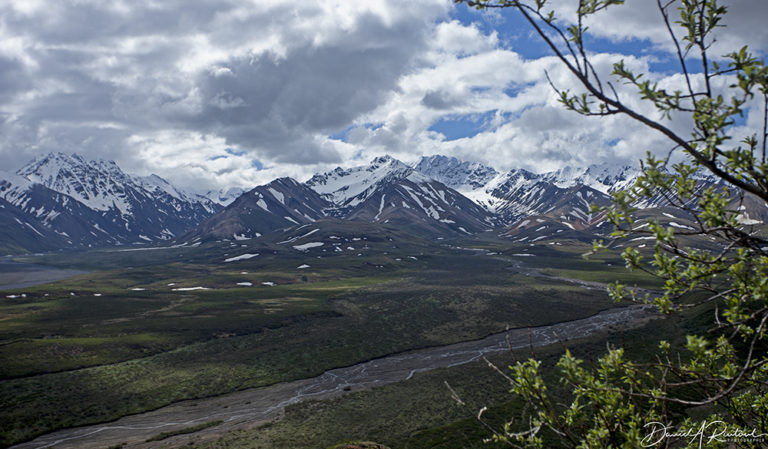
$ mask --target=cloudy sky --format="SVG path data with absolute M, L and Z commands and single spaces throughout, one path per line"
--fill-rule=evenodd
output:
M 667 151 L 668 143 L 623 118 L 588 119 L 563 110 L 545 79 L 545 69 L 559 87 L 573 86 L 573 81 L 514 11 L 474 11 L 448 0 L 0 0 L 0 170 L 14 170 L 36 156 L 58 151 L 114 160 L 125 170 L 137 174 L 156 173 L 181 185 L 200 189 L 235 186 L 250 187 L 285 175 L 304 180 L 313 173 L 338 166 L 358 165 L 384 153 L 412 163 L 422 155 L 441 154 L 487 163 L 502 169 L 521 167 L 536 171 L 601 162 L 633 162 L 648 150 Z M 593 56 L 598 70 L 610 70 L 612 61 L 622 59 L 670 88 L 681 80 L 654 0 L 632 0 L 591 20 Z M 744 44 L 761 53 L 768 47 L 768 3 L 764 0 L 723 1 L 730 7 L 726 28 L 721 29 L 712 52 L 719 55 Z M 759 129 L 756 112 L 740 122 L 737 134 Z M 576 1 L 556 0 L 567 10 Z

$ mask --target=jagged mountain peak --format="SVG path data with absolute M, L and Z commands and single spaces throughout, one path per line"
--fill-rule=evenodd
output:
M 167 195 L 179 201 L 200 204 L 212 213 L 215 208 L 209 199 L 178 188 L 165 179 L 155 174 L 147 176 L 133 176 L 126 173 L 112 160 L 100 158 L 89 160 L 78 154 L 67 154 L 58 152 L 36 158 L 18 170 L 16 174 L 30 182 L 40 184 L 54 191 L 67 195 L 93 209 L 99 211 L 119 210 L 123 214 L 130 214 L 134 205 L 132 200 L 136 196 L 131 192 L 136 191 L 157 195 Z
M 498 172 L 494 169 L 478 162 L 463 161 L 454 157 L 448 157 L 440 155 L 435 155 L 431 156 L 424 156 L 414 167 L 417 171 L 450 187 L 460 191 L 464 191 L 476 189 L 487 184 L 490 180 L 497 176 Z
M 387 155 L 375 158 L 368 164 L 345 169 L 340 167 L 325 173 L 317 174 L 307 181 L 306 185 L 325 197 L 329 201 L 341 207 L 348 207 L 358 204 L 368 198 L 379 183 L 402 179 L 407 179 L 416 183 L 429 181 L 430 179 L 402 162 L 388 155 Z
M 82 156 L 76 153 L 70 154 L 59 152 L 51 152 L 46 155 L 37 157 L 19 169 L 16 173 L 22 176 L 28 177 L 44 177 L 54 175 L 63 170 L 81 169 L 88 170 L 95 170 L 123 176 L 127 176 L 119 167 L 114 160 L 97 159 L 89 160 Z
M 369 164 L 346 169 L 338 168 L 325 173 L 316 175 L 307 182 L 308 186 L 320 194 L 334 206 L 329 213 L 338 218 L 394 223 L 422 231 L 426 229 L 465 233 L 486 229 L 490 225 L 488 213 L 452 188 L 390 156 L 376 157 Z
M 217 190 L 209 190 L 202 194 L 203 197 L 207 198 L 215 203 L 225 207 L 229 205 L 248 190 L 240 187 L 233 187 L 231 188 L 224 188 Z
M 610 201 L 609 193 L 631 187 L 640 171 L 631 165 L 596 164 L 585 167 L 566 166 L 548 173 L 535 173 L 521 168 L 502 172 L 484 164 L 441 155 L 425 156 L 412 167 L 389 155 L 374 158 L 366 164 L 348 168 L 340 167 L 315 175 L 304 184 L 286 176 L 248 191 L 238 188 L 208 192 L 205 197 L 176 188 L 168 181 L 157 175 L 139 177 L 124 173 L 114 161 L 88 160 L 77 154 L 50 153 L 29 163 L 13 174 L 0 174 L 0 197 L 29 216 L 19 233 L 41 225 L 78 244 L 118 244 L 174 238 L 182 234 L 199 238 L 233 239 L 252 238 L 265 233 L 328 218 L 389 224 L 431 235 L 445 233 L 462 234 L 476 232 L 495 226 L 520 223 L 530 217 L 558 224 L 559 229 L 582 230 L 598 226 L 605 217 L 590 212 L 590 204 L 607 205 Z M 220 204 L 228 207 L 193 231 L 189 228 L 222 208 Z M 746 221 L 762 220 L 763 216 L 745 212 Z M 656 202 L 637 206 L 654 207 Z
M 115 208 L 126 214 L 131 212 L 130 204 L 125 199 L 125 186 L 132 183 L 132 179 L 120 169 L 114 161 L 97 160 L 89 161 L 77 154 L 69 155 L 62 153 L 51 153 L 45 156 L 37 158 L 19 169 L 16 173 L 32 182 L 41 184 L 50 189 L 67 195 L 95 210 L 106 211 Z
M 604 193 L 609 187 L 599 183 L 597 175 L 585 176 L 586 169 L 573 167 L 564 167 L 557 171 L 539 174 L 520 168 L 501 173 L 480 163 L 464 161 L 455 158 L 437 155 L 423 158 L 415 167 L 424 174 L 432 177 L 454 188 L 496 216 L 501 222 L 510 223 L 531 215 L 552 215 L 559 220 L 576 220 L 585 225 L 591 225 L 594 218 L 589 213 L 589 201 L 603 203 L 608 200 Z M 601 179 L 606 179 L 610 176 L 604 175 Z M 592 171 L 598 173 L 596 166 Z M 600 188 L 592 187 L 597 184 Z
M 619 164 L 605 163 L 603 164 L 593 164 L 583 168 L 567 166 L 555 171 L 544 174 L 543 178 L 554 183 L 559 187 L 566 188 L 579 184 L 586 185 L 605 194 L 618 190 L 622 190 L 628 188 L 636 179 L 640 171 L 638 167 L 626 164 Z
M 370 166 L 378 166 L 388 164 L 402 164 L 402 162 L 387 154 L 385 155 L 376 157 L 370 161 Z
M 142 185 L 150 189 L 160 189 L 163 191 L 167 192 L 173 196 L 178 198 L 182 198 L 186 196 L 185 193 L 178 189 L 165 179 L 155 174 L 150 174 L 152 175 L 141 177 L 134 178 L 139 181 Z
M 147 180 L 146 181 L 156 185 L 170 185 L 170 184 L 166 179 L 161 177 L 158 175 L 154 174 L 150 174 L 150 175 L 140 178 L 145 180 Z
M 325 210 L 331 208 L 331 204 L 308 186 L 288 177 L 281 177 L 263 185 L 258 186 L 240 195 L 223 209 L 205 221 L 182 237 L 182 241 L 201 241 L 225 239 L 241 240 L 255 238 L 270 232 L 312 222 L 325 216 Z
M 152 174 L 148 176 L 138 177 L 133 177 L 133 181 L 146 191 L 159 196 L 166 194 L 175 199 L 182 202 L 193 203 L 199 204 L 211 213 L 215 212 L 219 208 L 214 205 L 219 203 L 217 203 L 206 196 L 200 195 L 186 191 L 175 186 L 167 180 L 155 174 Z
M 298 181 L 291 177 L 281 177 L 273 180 L 272 182 L 268 183 L 268 185 L 276 185 L 283 186 L 289 188 L 294 188 L 299 186 L 300 184 Z
M 373 159 L 367 166 L 361 166 L 355 168 L 364 168 L 367 172 L 383 174 L 384 173 L 391 177 L 403 176 L 407 176 L 413 172 L 414 170 L 406 164 L 397 159 L 396 159 L 389 155 L 384 155 Z
M 112 160 L 88 160 L 79 154 L 50 153 L 31 161 L 16 171 L 15 175 L 4 176 L 0 183 L 0 196 L 28 216 L 58 234 L 66 237 L 71 244 L 84 246 L 144 242 L 170 239 L 189 229 L 221 208 L 208 199 L 175 187 L 168 181 L 156 175 L 140 177 L 127 174 Z

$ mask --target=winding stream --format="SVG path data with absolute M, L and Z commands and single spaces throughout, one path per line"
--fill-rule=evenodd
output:
M 223 423 L 193 434 L 197 436 L 213 433 L 217 434 L 237 428 L 256 425 L 280 416 L 286 406 L 308 399 L 322 399 L 362 389 L 408 380 L 417 373 L 434 369 L 456 366 L 480 360 L 483 356 L 513 349 L 542 346 L 561 341 L 583 337 L 597 333 L 640 326 L 655 316 L 651 307 L 637 305 L 606 310 L 588 318 L 539 327 L 514 329 L 477 340 L 397 354 L 347 367 L 330 370 L 317 377 L 237 392 L 211 398 L 181 402 L 150 412 L 124 417 L 114 422 L 56 431 L 13 448 L 102 448 L 122 443 L 129 447 L 152 447 L 145 440 L 160 433 L 181 429 L 220 419 Z

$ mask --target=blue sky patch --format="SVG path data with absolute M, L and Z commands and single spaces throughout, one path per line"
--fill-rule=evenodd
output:
M 453 11 L 451 18 L 459 21 L 465 25 L 473 24 L 486 35 L 496 32 L 502 47 L 515 52 L 529 60 L 536 59 L 554 54 L 545 42 L 537 36 L 535 31 L 523 16 L 512 8 L 483 10 L 479 11 L 459 4 Z M 665 74 L 680 73 L 679 63 L 674 55 L 660 49 L 647 39 L 633 39 L 613 40 L 588 34 L 585 43 L 590 53 L 609 53 L 640 56 L 651 56 L 650 71 Z M 701 73 L 701 60 L 691 58 L 688 62 L 687 67 L 690 73 Z
M 335 140 L 339 140 L 343 142 L 348 142 L 348 138 L 350 133 L 353 129 L 358 128 L 360 125 L 353 124 L 335 133 L 329 135 L 328 137 Z M 383 123 L 366 123 L 362 126 L 370 130 L 374 131 L 381 128 L 383 125 Z
M 329 136 L 331 139 L 338 140 L 345 142 L 347 142 L 348 136 L 352 129 L 358 127 L 354 124 L 347 127 L 342 130 L 337 132 L 330 135 Z
M 549 47 L 540 39 L 529 39 L 528 36 L 534 31 L 523 16 L 510 8 L 504 11 L 496 10 L 476 10 L 465 5 L 458 5 L 453 9 L 451 18 L 457 20 L 465 25 L 474 24 L 483 34 L 490 34 L 496 32 L 503 47 L 513 51 L 528 59 L 535 59 L 550 54 Z
M 246 154 L 246 151 L 241 150 L 239 151 L 234 150 L 230 148 L 228 148 L 224 150 L 227 153 L 234 156 L 242 156 Z
M 497 111 L 493 110 L 480 114 L 472 114 L 460 116 L 455 115 L 443 117 L 427 129 L 443 134 L 446 141 L 450 141 L 468 137 L 472 137 L 487 129 L 489 122 L 495 115 Z

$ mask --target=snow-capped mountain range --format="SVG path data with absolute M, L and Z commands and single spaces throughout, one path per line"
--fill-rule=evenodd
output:
M 524 170 L 498 171 L 491 167 L 443 156 L 424 157 L 412 167 L 389 156 L 376 157 L 368 164 L 350 168 L 337 168 L 328 172 L 316 174 L 304 183 L 277 180 L 246 193 L 219 213 L 211 217 L 184 238 L 203 239 L 250 238 L 297 224 L 303 224 L 326 217 L 388 224 L 428 235 L 466 235 L 494 228 L 508 227 L 530 217 L 537 217 L 537 222 L 554 221 L 566 229 L 582 230 L 598 225 L 605 217 L 591 213 L 590 204 L 607 205 L 610 201 L 609 193 L 617 188 L 626 188 L 634 182 L 639 172 L 629 167 L 589 167 L 581 170 L 565 169 L 556 172 L 537 174 Z M 286 197 L 291 197 L 291 208 L 286 205 Z
M 508 225 L 532 215 L 552 215 L 567 221 L 573 221 L 580 227 L 591 224 L 595 218 L 590 215 L 590 204 L 605 205 L 611 200 L 609 194 L 615 190 L 631 187 L 640 172 L 629 166 L 592 166 L 582 169 L 567 168 L 539 175 L 523 169 L 515 169 L 501 173 L 492 168 L 476 163 L 470 163 L 453 158 L 438 155 L 422 158 L 415 168 L 426 175 L 444 182 L 498 217 L 502 223 Z
M 492 167 L 443 156 L 428 156 L 411 166 L 388 156 L 379 157 L 362 166 L 336 169 L 315 175 L 303 183 L 290 178 L 281 178 L 248 191 L 241 189 L 226 189 L 199 195 L 179 189 L 158 176 L 139 177 L 126 174 L 112 161 L 88 161 L 77 155 L 51 154 L 31 162 L 12 174 L 0 174 L 0 221 L 6 232 L 0 235 L 0 249 L 14 246 L 3 243 L 17 235 L 16 241 L 28 242 L 45 238 L 49 249 L 78 246 L 157 242 L 164 240 L 190 241 L 255 238 L 270 232 L 327 218 L 387 224 L 427 235 L 466 235 L 494 228 L 519 233 L 531 227 L 578 231 L 597 228 L 605 218 L 590 212 L 590 204 L 605 205 L 610 202 L 610 193 L 631 187 L 639 174 L 639 169 L 628 166 L 592 166 L 581 169 L 566 167 L 553 172 L 538 174 L 520 169 L 501 172 Z M 38 250 L 41 244 L 16 245 L 27 250 Z M 746 219 L 756 222 L 768 217 L 752 214 Z
M 253 238 L 273 231 L 311 222 L 327 217 L 389 224 L 414 231 L 438 235 L 452 233 L 466 235 L 489 228 L 495 224 L 492 214 L 453 189 L 421 173 L 414 168 L 388 156 L 376 158 L 367 165 L 346 169 L 338 168 L 326 173 L 317 174 L 303 184 L 289 178 L 281 178 L 247 192 L 220 212 L 211 217 L 183 238 L 189 241 L 197 240 Z
M 62 238 L 60 242 L 51 242 L 53 247 L 135 243 L 173 239 L 224 207 L 207 198 L 178 189 L 159 176 L 138 177 L 126 174 L 112 161 L 98 160 L 90 162 L 77 155 L 52 154 L 34 160 L 13 173 L 0 175 L 0 197 L 6 201 L 5 208 L 17 207 L 26 219 L 21 221 L 26 229 L 35 228 L 41 235 L 46 228 Z
M 182 237 L 184 241 L 219 239 L 238 240 L 255 238 L 275 230 L 312 222 L 324 216 L 324 211 L 331 205 L 315 191 L 291 178 L 279 178 L 266 185 L 259 186 L 241 195 L 220 212 L 212 216 Z
M 467 233 L 490 227 L 494 224 L 489 213 L 449 186 L 389 156 L 382 156 L 374 159 L 369 165 L 356 167 L 345 170 L 339 168 L 326 173 L 313 176 L 306 185 L 325 197 L 333 206 L 326 212 L 331 215 L 346 219 L 359 219 L 369 221 L 398 224 L 408 226 L 415 221 L 433 221 L 432 225 L 456 232 Z

